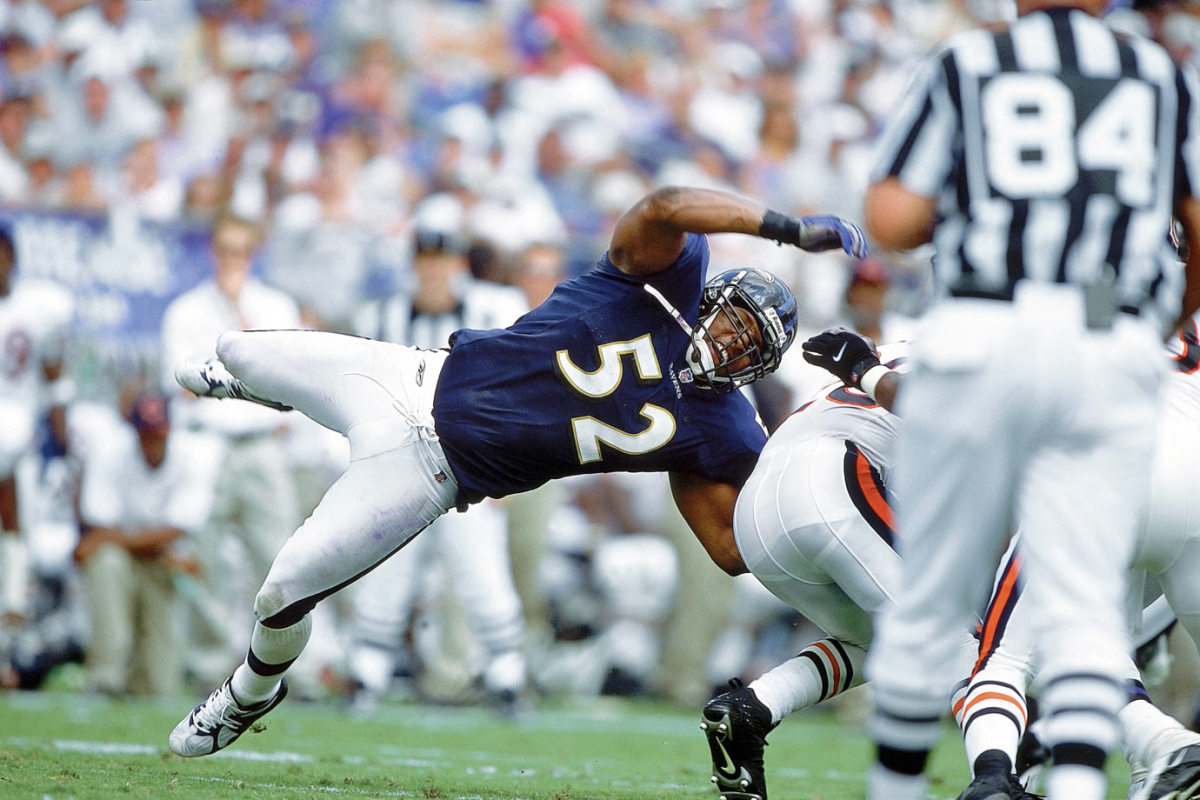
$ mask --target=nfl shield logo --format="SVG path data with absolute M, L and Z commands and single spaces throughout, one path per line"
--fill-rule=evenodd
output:
M 679 380 L 683 383 L 689 383 L 693 382 L 693 374 L 691 368 L 684 368 L 679 371 L 678 376 Z
M 436 482 L 440 484 L 445 482 L 448 478 L 444 471 L 439 470 L 434 476 Z

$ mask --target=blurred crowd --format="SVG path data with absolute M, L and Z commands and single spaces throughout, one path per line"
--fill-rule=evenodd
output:
M 109 693 L 171 694 L 209 686 L 241 660 L 247 642 L 231 641 L 269 559 L 339 470 L 345 452 L 312 424 L 255 406 L 252 417 L 188 402 L 171 380 L 171 359 L 213 345 L 212 327 L 310 327 L 417 342 L 414 319 L 454 312 L 471 290 L 515 315 L 541 301 L 558 281 L 588 269 L 604 251 L 616 217 L 647 190 L 666 184 L 713 186 L 739 191 L 783 212 L 859 215 L 872 143 L 917 60 L 955 31 L 1006 19 L 1004 0 L 474 0 L 0 0 L 0 207 L 8 211 L 130 216 L 145 223 L 197 228 L 210 240 L 214 290 L 236 301 L 233 319 L 204 309 L 203 283 L 168 307 L 154 363 L 121 377 L 112 398 L 73 394 L 48 374 L 38 411 L 65 410 L 57 425 L 49 414 L 12 471 L 21 503 L 20 521 L 4 519 L 0 683 L 31 688 L 55 682 Z M 694 545 L 659 476 L 607 475 L 563 482 L 531 497 L 496 504 L 522 618 L 492 649 L 520 647 L 524 662 L 502 681 L 506 692 L 656 694 L 692 704 L 708 697 L 713 685 L 782 660 L 808 624 L 747 579 L 729 579 Z M 464 599 L 449 548 L 439 548 L 410 577 L 415 593 L 385 626 L 389 659 L 367 679 L 353 664 L 364 612 L 351 593 L 325 610 L 300 672 L 302 694 L 347 696 L 363 708 L 398 690 L 458 703 L 488 697 L 488 633 Z M 926 291 L 920 265 L 809 257 L 763 242 L 713 236 L 713 270 L 755 262 L 791 282 L 802 305 L 802 335 L 840 322 L 880 339 L 902 338 Z M 1182 62 L 1200 54 L 1200 11 L 1188 3 L 1117 12 L 1122 25 L 1165 42 Z M 754 396 L 769 428 L 817 386 L 797 357 Z M 39 311 L 46 360 L 72 366 L 70 313 L 57 323 Z M 377 304 L 403 297 L 400 333 Z M 19 239 L 10 253 L 19 283 L 25 264 Z M 0 325 L 5 318 L 16 292 L 0 292 Z

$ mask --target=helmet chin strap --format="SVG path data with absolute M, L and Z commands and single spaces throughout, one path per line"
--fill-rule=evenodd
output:
M 665 297 L 665 296 L 654 287 L 649 284 L 643 284 L 644 290 L 657 300 L 690 338 L 694 340 L 695 334 L 695 329 L 684 319 L 682 315 Z
M 688 323 L 677 309 L 655 287 L 644 283 L 643 288 L 656 299 L 689 337 L 690 345 L 685 357 L 694 374 L 704 375 L 711 382 L 728 383 L 728 378 L 721 378 L 715 374 L 716 366 L 712 351 L 703 338 L 704 333 L 717 311 L 713 311 L 708 320 L 701 324 L 700 328 L 695 328 Z

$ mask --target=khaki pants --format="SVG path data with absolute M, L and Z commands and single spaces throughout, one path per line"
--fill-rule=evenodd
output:
M 729 611 L 734 591 L 734 579 L 714 564 L 672 502 L 665 503 L 662 532 L 677 548 L 679 578 L 674 607 L 665 623 L 658 691 L 671 700 L 688 706 L 700 706 L 709 699 L 713 688 L 708 666 L 713 645 L 729 620 Z
M 124 549 L 115 545 L 101 545 L 83 567 L 91 621 L 91 638 L 87 649 L 86 664 L 92 689 L 121 694 L 176 696 L 183 690 L 183 662 L 176 618 L 178 603 L 169 572 L 160 562 L 135 559 Z

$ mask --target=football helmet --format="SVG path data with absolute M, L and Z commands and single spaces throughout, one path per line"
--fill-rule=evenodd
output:
M 698 324 L 694 327 L 687 357 L 696 385 L 718 391 L 730 391 L 763 377 L 778 368 L 784 353 L 796 337 L 797 303 L 791 290 L 771 273 L 756 268 L 739 268 L 722 273 L 707 281 L 701 298 Z M 738 310 L 748 312 L 750 323 Z

